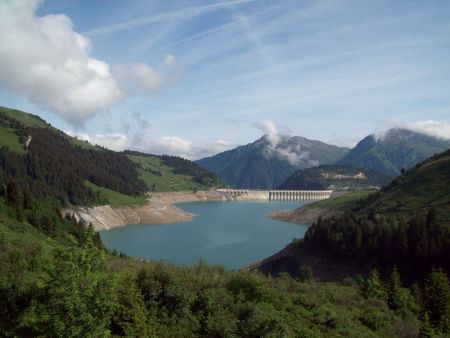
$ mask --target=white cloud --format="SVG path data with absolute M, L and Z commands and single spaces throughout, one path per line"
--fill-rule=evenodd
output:
M 156 70 L 142 63 L 117 66 L 119 80 L 124 80 L 123 84 L 117 82 L 110 70 L 109 63 L 90 57 L 90 40 L 74 31 L 71 19 L 64 15 L 46 15 L 41 17 L 35 16 L 40 0 L 1 0 L 0 5 L 0 87 L 23 96 L 39 106 L 54 112 L 72 123 L 81 125 L 86 120 L 100 111 L 108 110 L 112 105 L 125 98 L 124 87 L 128 95 L 140 93 L 149 94 L 157 91 L 173 83 L 177 78 L 179 72 L 172 72 L 176 65 L 175 57 L 169 54 Z
M 129 95 L 138 94 L 151 94 L 168 87 L 175 83 L 181 73 L 181 69 L 177 66 L 175 56 L 172 54 L 168 54 L 160 65 L 156 70 L 144 63 L 122 64 L 113 67 L 113 74 L 121 84 L 121 86 Z
M 94 145 L 98 145 L 115 151 L 132 150 L 137 150 L 146 153 L 162 155 L 162 154 L 178 156 L 192 160 L 194 160 L 213 155 L 236 147 L 237 145 L 225 140 L 219 140 L 200 145 L 192 143 L 191 141 L 175 136 L 165 136 L 155 139 L 145 139 L 141 134 L 139 129 L 130 139 L 126 134 L 120 133 L 91 134 L 68 131 L 65 131 L 66 134 L 88 142 Z
M 186 158 L 192 160 L 200 159 L 201 158 L 211 156 L 216 154 L 236 147 L 236 145 L 228 141 L 222 140 L 218 140 L 214 142 L 206 143 L 201 145 L 192 143 L 191 141 L 174 136 L 165 136 L 158 139 L 151 140 L 139 147 L 145 152 L 157 154 L 163 154 L 174 155 Z
M 393 128 L 399 128 L 411 130 L 417 132 L 436 137 L 444 139 L 450 139 L 450 123 L 445 122 L 441 122 L 433 120 L 428 120 L 409 122 L 402 122 L 394 120 L 384 120 L 377 131 L 373 134 L 376 139 L 381 139 L 386 136 L 389 130 Z
M 120 88 L 110 73 L 108 63 L 89 57 L 90 41 L 73 30 L 72 22 L 66 15 L 48 15 L 41 17 L 36 17 L 35 12 L 40 1 L 36 0 L 3 0 L 0 4 L 0 85 L 8 90 L 24 95 L 32 102 L 58 113 L 68 120 L 78 123 L 100 111 L 108 108 L 122 98 Z
M 438 137 L 446 139 L 450 139 L 450 123 L 434 121 L 435 120 L 427 120 L 425 121 L 420 121 L 405 123 L 404 127 L 411 130 Z
M 283 142 L 286 138 L 290 137 L 290 133 L 288 129 L 283 127 L 278 127 L 274 121 L 270 120 L 263 120 L 255 124 L 255 127 L 265 133 L 266 140 L 269 142 L 265 150 L 268 156 L 272 156 L 275 154 L 284 158 L 292 165 L 299 165 L 303 161 L 309 161 L 311 165 L 317 165 L 320 164 L 316 161 L 309 159 L 310 152 L 302 150 L 300 144 L 283 144 Z
M 97 145 L 116 151 L 121 151 L 129 148 L 129 141 L 126 135 L 121 133 L 96 134 L 90 135 L 86 133 L 78 133 L 69 131 L 65 131 L 65 133 L 73 137 L 75 137 L 81 140 L 87 141 L 93 145 Z

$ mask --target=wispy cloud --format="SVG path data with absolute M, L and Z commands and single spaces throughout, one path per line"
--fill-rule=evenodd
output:
M 108 34 L 135 28 L 150 24 L 158 23 L 190 18 L 210 12 L 226 8 L 251 2 L 255 0 L 235 0 L 231 1 L 227 1 L 198 7 L 189 7 L 176 11 L 138 18 L 133 20 L 118 23 L 96 28 L 83 33 L 91 37 L 106 34 Z
M 86 141 L 94 145 L 98 145 L 115 151 L 132 150 L 137 150 L 147 153 L 161 155 L 166 154 L 178 156 L 189 159 L 194 160 L 213 155 L 237 147 L 236 143 L 220 139 L 212 142 L 196 143 L 186 139 L 176 136 L 164 136 L 157 138 L 150 138 L 138 131 L 133 135 L 128 135 L 124 133 L 103 133 L 90 134 L 83 132 L 64 131 L 65 133 L 78 139 Z

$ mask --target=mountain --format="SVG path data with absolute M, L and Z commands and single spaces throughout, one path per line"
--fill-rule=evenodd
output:
M 225 183 L 236 188 L 254 188 L 259 189 L 275 188 L 284 182 L 294 171 L 315 166 L 322 164 L 330 164 L 335 162 L 344 156 L 350 149 L 327 144 L 319 141 L 310 140 L 299 136 L 290 137 L 284 136 L 276 143 L 270 140 L 267 136 L 263 137 L 250 144 L 244 145 L 231 150 L 220 153 L 211 157 L 201 159 L 195 162 L 208 170 L 214 173 Z
M 397 176 L 402 169 L 407 169 L 435 154 L 450 148 L 450 141 L 437 138 L 409 130 L 405 129 L 394 128 L 387 131 L 381 136 L 369 135 L 362 140 L 347 154 L 336 163 L 342 165 L 349 165 L 354 167 L 370 169 L 391 177 Z
M 277 188 L 284 190 L 323 190 L 327 189 L 338 190 L 351 190 L 382 186 L 390 181 L 389 177 L 383 175 L 368 169 L 362 169 L 341 165 L 321 165 L 321 166 L 299 170 L 295 172 L 284 182 Z
M 143 196 L 146 191 L 151 190 L 158 191 L 207 189 L 220 183 L 215 176 L 190 161 L 176 157 L 115 152 L 72 137 L 53 127 L 37 116 L 9 108 L 0 107 L 0 177 L 5 182 L 16 180 L 19 185 L 30 187 L 30 193 L 36 196 L 54 199 L 58 205 L 86 205 L 112 203 L 114 199 L 131 203 L 141 203 L 145 200 Z

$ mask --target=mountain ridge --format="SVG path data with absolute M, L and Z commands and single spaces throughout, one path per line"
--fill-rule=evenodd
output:
M 402 169 L 407 169 L 437 153 L 444 151 L 450 147 L 450 141 L 403 128 L 391 128 L 379 136 L 372 134 L 365 137 L 340 160 L 335 164 L 342 165 L 349 165 L 359 168 L 370 169 L 393 178 L 399 174 Z
M 195 161 L 197 164 L 214 173 L 225 183 L 237 188 L 272 188 L 276 187 L 280 184 L 292 173 L 298 169 L 312 167 L 323 163 L 330 164 L 336 161 L 350 150 L 347 148 L 330 145 L 320 141 L 310 140 L 300 136 L 295 136 L 291 137 L 285 136 L 280 137 L 276 142 L 271 141 L 267 135 L 264 136 L 251 143 L 205 158 Z

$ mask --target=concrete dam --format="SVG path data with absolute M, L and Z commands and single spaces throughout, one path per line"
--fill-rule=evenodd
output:
M 299 200 L 320 200 L 329 198 L 334 190 L 265 190 L 243 189 L 216 189 L 220 192 L 229 195 L 238 199 L 247 200 L 263 200 L 276 201 Z

